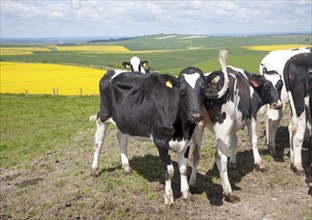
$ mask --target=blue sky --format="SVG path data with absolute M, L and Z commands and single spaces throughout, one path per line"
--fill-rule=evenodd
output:
M 234 33 L 238 34 L 272 32 L 312 32 L 312 0 L 297 0 L 267 1 L 263 0 L 225 1 L 180 1 L 176 0 L 166 1 L 151 1 L 147 0 L 137 1 L 77 0 L 1 0 L 1 38 L 14 37 L 66 37 L 81 36 L 85 37 L 102 36 L 138 36 L 161 33 L 172 33 L 198 35 L 210 35 Z

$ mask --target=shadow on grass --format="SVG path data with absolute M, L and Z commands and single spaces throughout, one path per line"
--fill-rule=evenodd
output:
M 159 156 L 158 156 L 148 154 L 143 156 L 135 156 L 130 159 L 129 163 L 133 170 L 139 175 L 143 177 L 150 182 L 158 182 L 164 185 L 164 181 L 163 168 Z M 211 205 L 219 206 L 223 205 L 223 201 L 222 186 L 214 182 L 214 179 L 219 178 L 219 173 L 217 168 L 215 164 L 214 164 L 213 168 L 204 175 L 200 173 L 197 173 L 197 178 L 196 187 L 192 187 L 191 190 L 192 194 L 200 194 L 205 193 Z M 233 190 L 241 190 L 237 185 L 247 173 L 252 172 L 254 168 L 253 162 L 253 158 L 252 149 L 247 151 L 237 153 L 237 161 L 239 161 L 237 169 L 229 169 L 228 172 L 231 185 Z M 172 161 L 174 168 L 174 176 L 172 180 L 172 188 L 174 195 L 174 199 L 177 199 L 181 197 L 180 175 L 179 170 L 178 164 L 176 161 Z M 122 168 L 121 166 L 117 166 L 106 169 L 106 167 L 100 171 L 100 174 L 106 172 L 113 172 Z M 188 166 L 188 179 L 191 174 L 192 167 Z

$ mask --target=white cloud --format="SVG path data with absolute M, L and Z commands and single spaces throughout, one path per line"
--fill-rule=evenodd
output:
M 123 1 L 61 0 L 55 1 L 47 0 L 35 1 L 1 0 L 1 37 L 22 37 L 75 36 L 134 36 L 146 34 L 161 33 L 202 34 L 225 33 L 267 32 L 278 31 L 282 32 L 305 31 L 311 31 L 311 1 L 206 1 Z

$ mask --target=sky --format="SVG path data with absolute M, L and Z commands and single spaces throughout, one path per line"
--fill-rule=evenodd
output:
M 187 1 L 173 0 L 169 1 L 163 0 L 139 0 L 135 1 L 117 0 L 113 1 L 105 0 L 1 0 L 1 38 L 35 38 L 58 37 L 76 37 L 115 36 L 123 37 L 148 35 L 161 33 L 168 34 L 210 35 L 231 34 L 286 33 L 303 32 L 312 33 L 312 0 L 284 0 L 280 1 L 274 0 L 247 0 L 217 1 L 201 0 Z

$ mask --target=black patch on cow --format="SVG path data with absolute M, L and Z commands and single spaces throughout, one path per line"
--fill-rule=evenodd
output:
M 296 116 L 299 117 L 305 109 L 304 98 L 309 95 L 309 70 L 312 66 L 312 52 L 308 53 L 304 53 L 298 54 L 290 58 L 286 63 L 283 71 L 286 90 L 291 92 L 293 99 L 295 107 L 296 112 Z
M 190 146 L 188 146 L 184 154 L 184 158 L 188 159 L 189 155 Z

